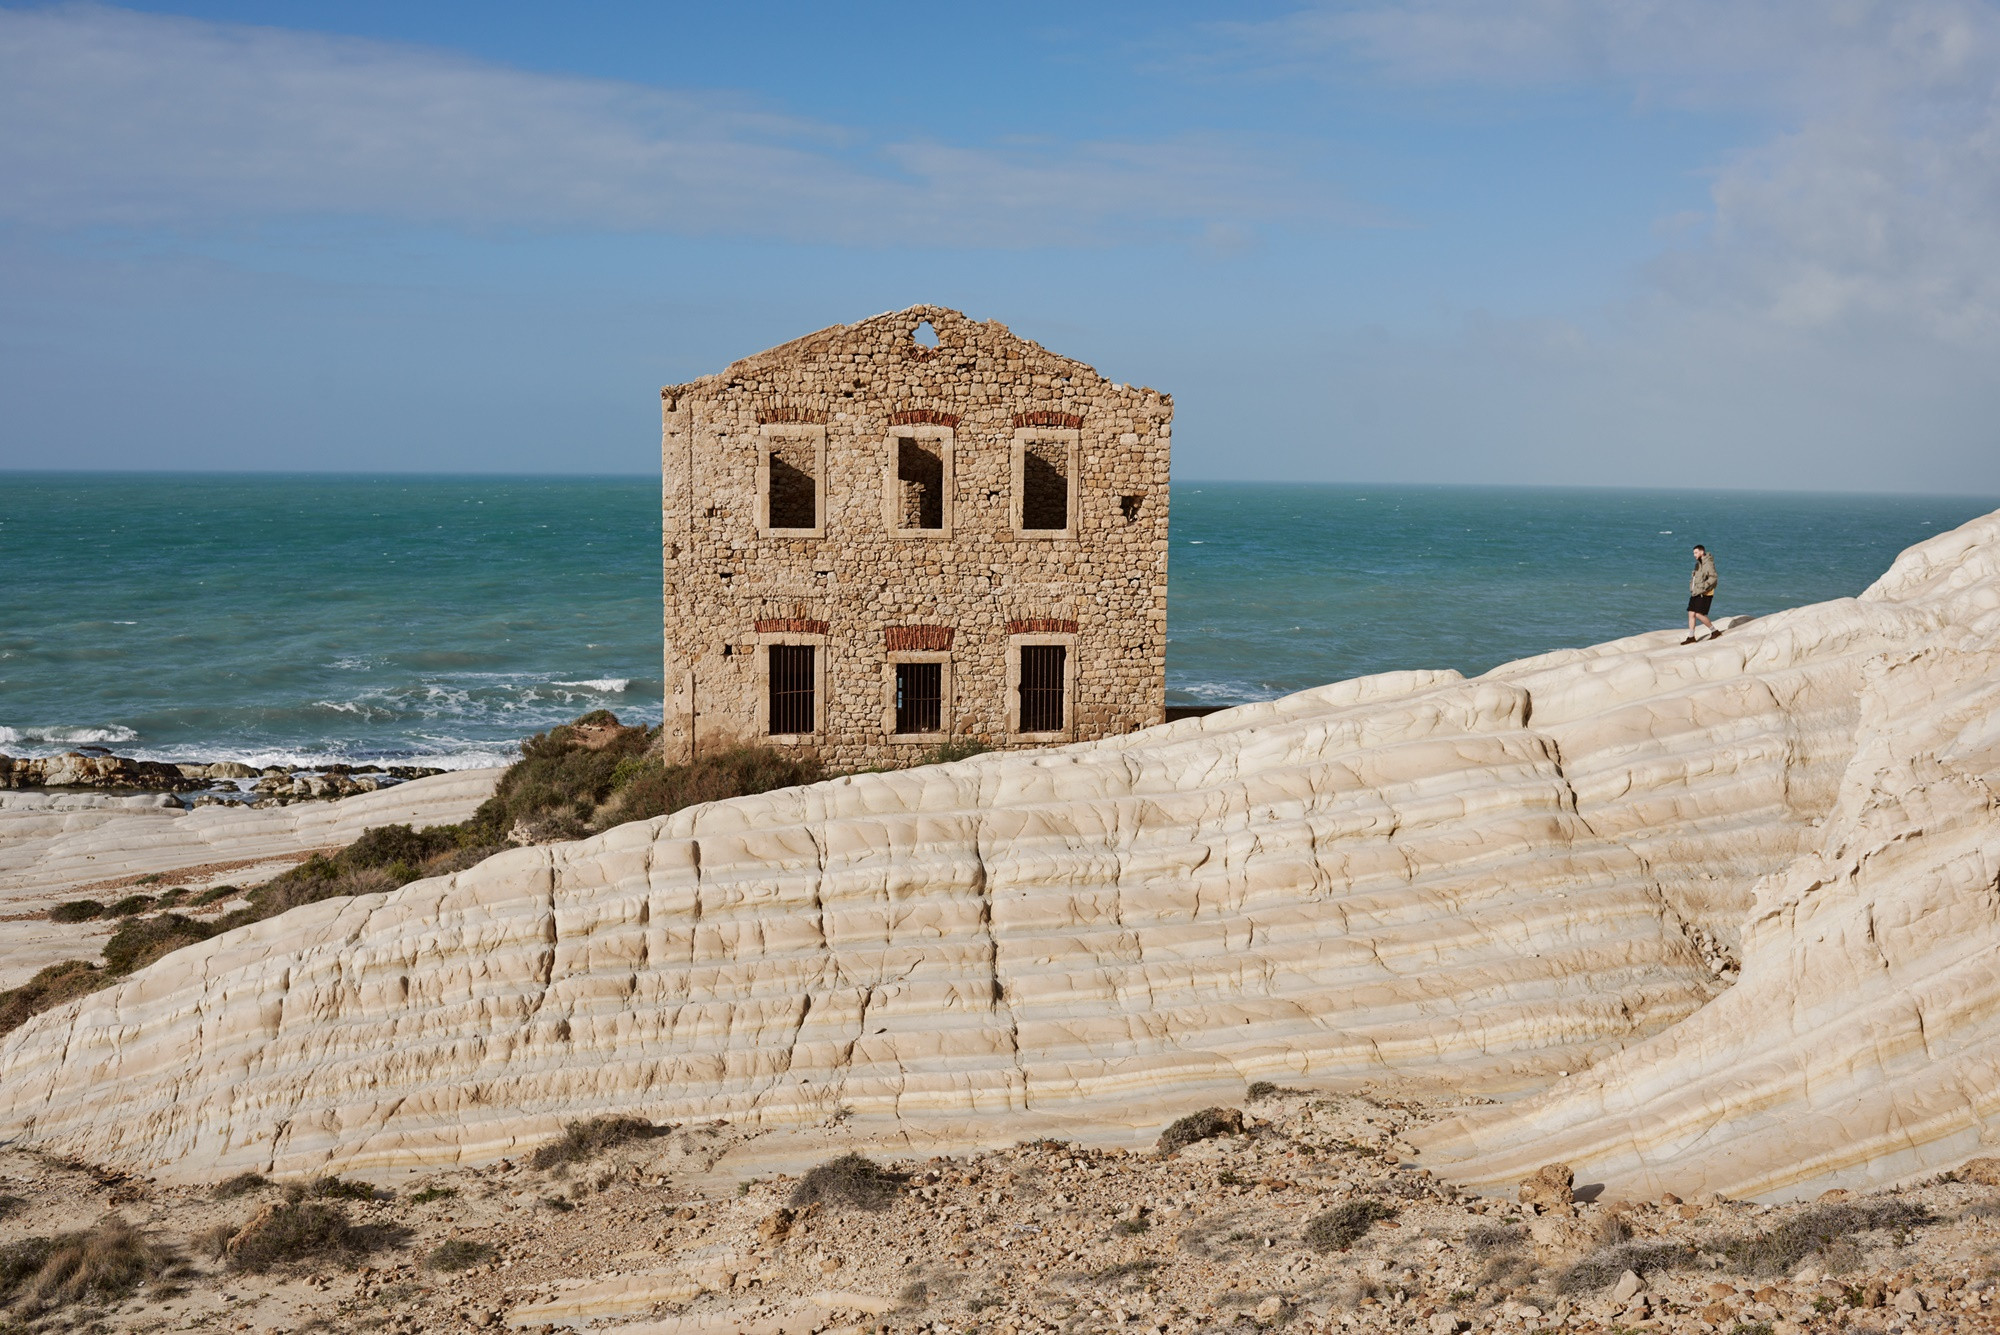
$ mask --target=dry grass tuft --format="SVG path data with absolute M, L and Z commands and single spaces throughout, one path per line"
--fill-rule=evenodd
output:
M 453 1239 L 445 1242 L 430 1252 L 423 1263 L 431 1270 L 450 1272 L 461 1271 L 486 1262 L 496 1255 L 496 1249 L 488 1244 L 467 1239 Z
M 1302 1235 L 1302 1242 L 1314 1252 L 1325 1253 L 1349 1247 L 1365 1235 L 1375 1222 L 1393 1217 L 1395 1210 L 1383 1202 L 1369 1198 L 1344 1203 L 1318 1215 L 1308 1223 Z
M 568 1123 L 559 1139 L 537 1148 L 530 1158 L 530 1166 L 538 1171 L 585 1162 L 619 1145 L 660 1135 L 669 1130 L 642 1119 L 626 1117 L 601 1117 Z
M 1604 1288 L 1616 1282 L 1627 1269 L 1643 1276 L 1649 1272 L 1689 1267 L 1696 1262 L 1698 1254 L 1696 1247 L 1678 1243 L 1628 1243 L 1620 1245 L 1600 1248 L 1587 1255 L 1563 1273 L 1556 1282 L 1559 1293 L 1572 1293 Z
M 1172 1123 L 1162 1132 L 1157 1145 L 1157 1153 L 1164 1157 L 1197 1142 L 1226 1135 L 1240 1135 L 1245 1131 L 1241 1110 L 1212 1107 L 1185 1116 Z
M 1746 1275 L 1773 1276 L 1787 1273 L 1810 1256 L 1835 1249 L 1840 1244 L 1850 1242 L 1854 1234 L 1880 1229 L 1904 1230 L 1934 1221 L 1930 1213 L 1923 1206 L 1894 1200 L 1831 1203 L 1808 1209 L 1766 1232 L 1728 1239 L 1711 1250 L 1719 1250 Z
M 368 1184 L 348 1181 L 335 1176 L 319 1178 L 307 1183 L 296 1183 L 288 1186 L 285 1193 L 287 1201 L 296 1203 L 305 1200 L 353 1200 L 367 1203 L 386 1197 Z
M 167 1272 L 179 1259 L 172 1250 L 154 1243 L 125 1221 L 114 1217 L 82 1231 L 50 1237 L 30 1237 L 0 1249 L 0 1302 L 11 1303 L 30 1316 L 86 1300 L 111 1301 L 124 1297 L 144 1283 Z
M 269 1179 L 255 1172 L 244 1172 L 218 1183 L 211 1191 L 212 1196 L 218 1200 L 233 1199 L 259 1189 L 273 1185 Z
M 808 1205 L 849 1206 L 866 1210 L 882 1210 L 894 1203 L 902 1188 L 903 1176 L 892 1172 L 859 1155 L 849 1153 L 809 1170 L 793 1192 L 790 1203 L 795 1208 Z
M 408 1231 L 391 1226 L 357 1226 L 349 1220 L 342 1205 L 316 1200 L 291 1200 L 265 1208 L 228 1240 L 224 1248 L 233 1269 L 259 1273 L 285 1264 L 336 1264 L 351 1267 L 377 1249 L 401 1243 Z
M 1466 1245 L 1476 1254 L 1484 1254 L 1515 1249 L 1525 1246 L 1529 1239 L 1525 1229 L 1519 1226 L 1480 1224 L 1470 1228 L 1465 1236 Z

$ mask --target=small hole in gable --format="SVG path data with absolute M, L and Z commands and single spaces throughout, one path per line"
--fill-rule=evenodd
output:
M 920 349 L 935 350 L 939 345 L 939 335 L 929 320 L 923 320 L 916 327 L 912 335 L 914 341 Z

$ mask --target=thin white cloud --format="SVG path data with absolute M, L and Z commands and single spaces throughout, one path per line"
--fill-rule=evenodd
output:
M 476 227 L 658 231 L 857 244 L 1037 245 L 1092 244 L 1150 234 L 1195 238 L 1223 228 L 1345 217 L 1332 193 L 1303 182 L 1254 144 L 1194 138 L 1162 143 L 1091 142 L 1005 147 L 874 141 L 859 132 L 759 108 L 739 98 L 520 71 L 422 48 L 85 6 L 0 12 L 0 220 L 38 227 L 239 224 L 278 217 L 345 216 Z
M 1977 0 L 1412 0 L 1403 4 L 1322 5 L 1263 24 L 1231 28 L 1241 56 L 1287 70 L 1353 73 L 1358 67 L 1399 82 L 1511 90 L 1587 84 L 1627 89 L 1637 103 L 1739 108 L 1767 121 L 1768 137 L 1715 164 L 1707 235 L 1667 252 L 1652 273 L 1656 296 L 1793 330 L 1867 331 L 1961 340 L 2000 337 L 2000 8 Z

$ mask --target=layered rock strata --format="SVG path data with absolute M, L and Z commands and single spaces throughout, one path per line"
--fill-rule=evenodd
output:
M 968 1140 L 1001 1139 L 1063 1116 L 1152 1136 L 1174 1111 L 1245 1081 L 1423 1077 L 1490 1094 L 1570 1080 L 1493 1122 L 1439 1136 L 1433 1146 L 1494 1182 L 1560 1157 L 1588 1184 L 1627 1160 L 1675 1154 L 1674 1180 L 1753 1181 L 1730 1156 L 1781 1154 L 1778 1133 L 1734 1146 L 1719 1128 L 1791 1104 L 1860 1143 L 1891 1172 L 1950 1159 L 1987 1115 L 1965 1082 L 1980 1076 L 1992 943 L 1979 683 L 1993 679 L 1998 516 L 1913 550 L 1869 595 L 1772 616 L 1690 649 L 1669 631 L 1513 663 L 1470 682 L 1444 671 L 1371 677 L 1098 743 L 855 778 L 706 806 L 573 843 L 521 850 L 391 894 L 307 907 L 174 954 L 123 984 L 39 1017 L 0 1044 L 0 1135 L 98 1161 L 200 1176 L 248 1166 L 290 1172 L 486 1160 L 596 1112 L 783 1126 L 845 1113 Z M 1871 850 L 1936 868 L 1919 889 Z M 1784 960 L 1822 972 L 1754 989 Z M 1888 1070 L 1920 1103 L 1865 1088 Z M 1843 1071 L 1848 1093 L 1813 1102 L 1828 1070 Z M 1745 982 L 1721 992 L 1742 949 Z
M 1925 618 L 1918 634 L 1870 660 L 1858 694 L 1859 716 L 1836 800 L 1808 850 L 1757 885 L 1744 938 L 1741 984 L 1687 1021 L 1530 1100 L 1435 1128 L 1423 1141 L 1444 1170 L 1470 1181 L 1505 1184 L 1541 1162 L 1564 1160 L 1620 1196 L 1713 1190 L 1732 1197 L 1798 1198 L 1835 1186 L 1862 1189 L 1951 1167 L 2000 1145 L 2000 518 L 1989 518 L 1907 552 L 1863 598 L 1862 607 L 1911 609 Z

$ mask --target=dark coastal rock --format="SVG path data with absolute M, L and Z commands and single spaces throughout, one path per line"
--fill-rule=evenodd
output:
M 77 787 L 131 789 L 177 792 L 197 790 L 206 786 L 206 779 L 186 776 L 177 765 L 109 755 L 71 751 L 53 757 L 15 758 L 0 755 L 0 787 L 12 789 Z

